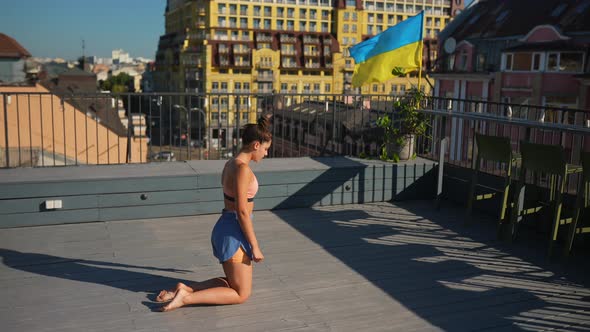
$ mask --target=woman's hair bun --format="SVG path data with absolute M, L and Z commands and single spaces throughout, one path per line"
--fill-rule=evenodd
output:
M 257 123 L 258 127 L 262 130 L 264 131 L 268 131 L 270 127 L 270 117 L 273 115 L 269 114 L 265 114 L 267 115 L 262 115 L 258 118 Z

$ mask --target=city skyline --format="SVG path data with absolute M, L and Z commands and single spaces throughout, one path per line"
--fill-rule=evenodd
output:
M 79 1 L 61 0 L 50 2 L 43 0 L 25 0 L 17 2 L 13 2 L 0 13 L 0 31 L 15 39 L 35 57 L 63 58 L 67 60 L 75 60 L 83 54 L 82 43 L 83 39 L 85 47 L 84 52 L 85 56 L 111 57 L 111 50 L 122 49 L 127 52 L 134 58 L 141 57 L 154 59 L 157 48 L 159 37 L 164 34 L 164 19 L 166 0 L 134 0 L 124 1 L 106 0 L 99 2 L 84 2 L 82 5 Z M 465 5 L 469 4 L 474 0 L 466 0 Z M 29 18 L 24 24 L 25 18 Z
M 83 2 L 67 0 L 60 0 L 51 2 L 43 0 L 25 0 L 17 2 L 12 2 L 0 12 L 0 31 L 16 40 L 35 57 L 63 58 L 67 60 L 74 60 L 82 55 L 82 40 L 84 40 L 86 56 L 111 57 L 111 50 L 122 49 L 134 58 L 142 57 L 154 60 L 159 38 L 164 32 L 164 16 L 166 0 L 134 0 L 124 1 L 106 0 L 98 2 Z

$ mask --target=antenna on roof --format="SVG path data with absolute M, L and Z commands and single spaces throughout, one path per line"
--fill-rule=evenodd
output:
M 85 41 L 86 40 L 82 39 L 82 55 L 85 59 Z

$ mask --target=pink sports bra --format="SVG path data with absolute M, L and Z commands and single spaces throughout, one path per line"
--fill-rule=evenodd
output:
M 256 176 L 253 173 L 253 180 L 249 185 L 247 191 L 247 201 L 249 202 L 253 202 L 253 200 L 258 190 L 259 186 Z M 232 190 L 227 190 L 225 187 L 223 191 L 224 197 L 224 198 L 232 202 L 235 202 L 235 193 L 232 192 Z

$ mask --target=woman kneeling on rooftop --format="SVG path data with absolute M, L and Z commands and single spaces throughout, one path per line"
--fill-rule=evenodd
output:
M 170 311 L 189 304 L 237 304 L 245 302 L 250 297 L 252 286 L 252 261 L 261 262 L 264 258 L 255 235 L 252 223 L 253 199 L 258 189 L 258 182 L 256 177 L 249 166 L 250 161 L 258 162 L 266 156 L 272 140 L 272 135 L 269 129 L 269 118 L 261 117 L 256 124 L 248 124 L 244 126 L 242 133 L 242 148 L 236 157 L 226 162 L 222 174 L 222 183 L 225 207 L 212 232 L 211 239 L 214 255 L 222 265 L 226 277 L 220 277 L 193 284 L 189 286 L 179 282 L 174 290 L 164 290 L 159 293 L 156 300 L 160 302 L 171 302 L 161 308 L 162 311 Z

